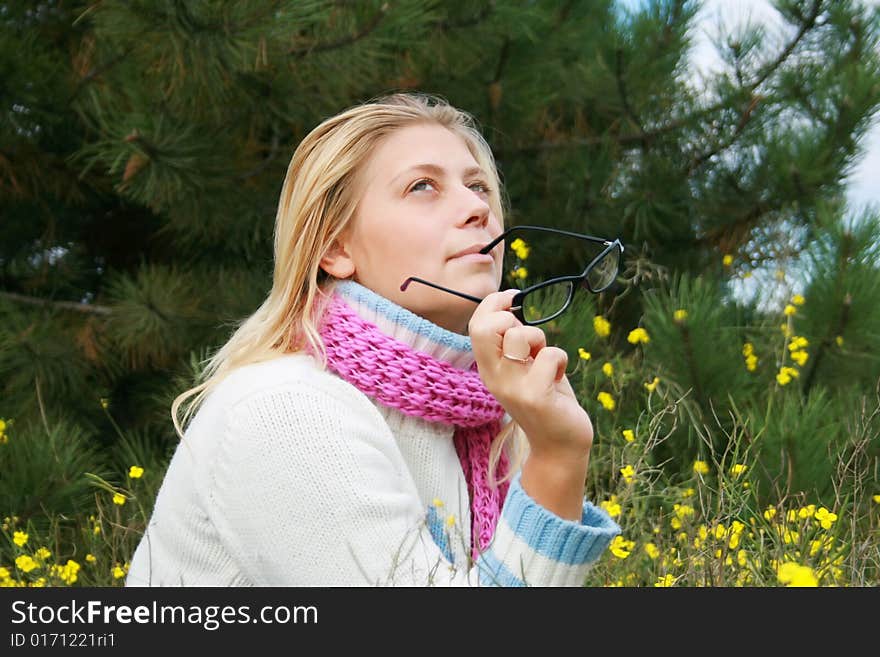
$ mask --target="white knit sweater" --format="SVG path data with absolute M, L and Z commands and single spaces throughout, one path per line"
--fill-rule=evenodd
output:
M 471 527 L 467 486 L 453 442 L 453 427 L 407 415 L 377 403 L 305 354 L 293 354 L 237 369 L 218 385 L 195 415 L 171 461 L 145 533 L 133 557 L 126 586 L 505 585 L 582 585 L 587 570 L 620 529 L 604 511 L 585 501 L 581 524 L 561 519 L 535 503 L 520 486 L 518 472 L 513 480 L 490 548 L 474 564 L 468 559 Z M 353 282 L 343 282 L 336 289 L 361 316 L 387 334 L 464 369 L 474 362 L 469 339 L 442 329 Z

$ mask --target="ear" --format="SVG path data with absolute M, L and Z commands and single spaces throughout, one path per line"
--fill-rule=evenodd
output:
M 345 279 L 350 277 L 356 272 L 355 264 L 345 244 L 336 239 L 321 260 L 319 265 L 325 272 L 337 279 Z

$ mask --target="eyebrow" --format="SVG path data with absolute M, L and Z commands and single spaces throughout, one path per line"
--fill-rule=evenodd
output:
M 423 163 L 421 164 L 417 164 L 410 167 L 399 174 L 391 181 L 393 183 L 406 174 L 415 171 L 427 171 L 442 177 L 448 172 L 442 167 L 432 163 Z M 468 177 L 474 175 L 488 175 L 479 167 L 470 167 L 464 170 L 464 177 Z

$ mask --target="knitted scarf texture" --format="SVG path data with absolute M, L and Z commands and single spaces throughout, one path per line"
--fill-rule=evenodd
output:
M 381 404 L 429 421 L 455 426 L 454 443 L 467 483 L 472 517 L 472 555 L 474 560 L 491 542 L 508 487 L 507 481 L 492 489 L 488 483 L 490 443 L 500 430 L 504 409 L 484 386 L 474 365 L 464 370 L 419 351 L 381 331 L 376 325 L 363 319 L 338 294 L 334 294 L 320 322 L 319 331 L 326 348 L 329 369 Z M 500 479 L 508 472 L 509 462 L 503 451 L 496 470 L 496 478 Z

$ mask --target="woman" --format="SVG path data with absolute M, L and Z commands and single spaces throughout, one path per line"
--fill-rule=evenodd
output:
M 565 376 L 566 353 L 548 345 L 540 328 L 522 325 L 510 311 L 512 291 L 498 292 L 502 276 L 503 242 L 485 256 L 474 252 L 501 234 L 503 218 L 499 179 L 491 152 L 468 115 L 433 97 L 399 94 L 348 109 L 318 125 L 296 148 L 283 187 L 276 220 L 273 288 L 264 303 L 208 362 L 201 384 L 176 399 L 171 414 L 183 438 L 171 462 L 144 535 L 133 558 L 126 585 L 581 585 L 588 569 L 620 529 L 605 512 L 582 499 L 594 430 Z M 425 285 L 400 286 L 411 275 L 484 299 L 479 304 Z M 176 418 L 181 403 L 191 397 L 184 421 L 198 408 L 184 435 Z

